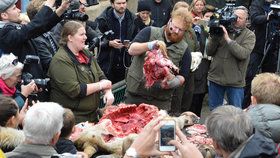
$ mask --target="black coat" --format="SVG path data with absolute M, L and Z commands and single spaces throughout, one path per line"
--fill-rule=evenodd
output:
M 266 40 L 266 33 L 267 29 L 266 29 L 268 21 L 267 20 L 267 16 L 264 7 L 264 1 L 266 0 L 254 0 L 252 3 L 250 8 L 251 24 L 254 30 L 255 30 L 256 40 L 255 46 L 253 51 L 251 52 L 256 53 L 257 53 L 262 55 L 264 51 L 264 48 Z
M 119 28 L 118 30 L 119 24 L 115 22 L 117 20 L 114 16 L 113 10 L 115 10 L 110 6 L 109 5 L 101 14 L 101 15 L 96 18 L 96 22 L 98 23 L 98 27 L 101 33 L 105 33 L 105 32 L 110 30 L 114 31 L 114 35 L 104 42 L 103 43 L 101 47 L 101 52 L 98 56 L 98 63 L 103 71 L 107 77 L 111 74 L 111 70 L 114 65 L 113 66 L 113 61 L 116 57 L 116 54 L 118 55 L 122 54 L 126 57 L 124 57 L 126 66 L 129 66 L 131 62 L 131 56 L 123 49 L 119 50 L 109 46 L 109 40 L 118 39 L 121 33 L 122 39 L 120 40 L 128 40 L 132 41 L 135 36 L 137 32 L 134 22 L 136 18 L 134 14 L 127 9 L 126 8 L 124 20 L 122 21 L 122 25 L 127 25 L 126 26 L 125 31 L 119 32 Z M 124 23 L 125 20 L 125 24 Z
M 36 51 L 36 48 L 33 40 L 32 39 L 37 37 L 48 31 L 53 27 L 61 20 L 57 15 L 52 9 L 46 6 L 44 6 L 36 15 L 33 20 L 29 23 L 25 25 L 22 25 L 14 23 L 5 23 L 1 21 L 0 22 L 0 48 L 3 53 L 7 54 L 12 53 L 17 56 L 20 62 L 23 62 L 27 54 L 28 55 L 38 55 Z M 34 78 L 40 78 L 44 77 L 44 74 L 42 74 L 42 69 L 41 65 L 37 65 L 32 67 L 31 74 L 32 74 Z

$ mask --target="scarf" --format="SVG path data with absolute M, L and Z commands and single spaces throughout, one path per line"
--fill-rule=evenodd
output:
M 4 96 L 10 96 L 10 97 L 14 95 L 16 91 L 16 88 L 15 87 L 11 88 L 9 88 L 3 80 L 4 79 L 0 79 L 0 90 Z

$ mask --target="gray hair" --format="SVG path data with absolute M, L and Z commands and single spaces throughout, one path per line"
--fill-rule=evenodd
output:
M 207 117 L 206 122 L 207 129 L 210 136 L 223 150 L 230 153 L 237 149 L 239 145 L 240 145 L 250 137 L 253 133 L 253 126 L 248 115 L 242 109 L 229 105 L 225 106 L 221 106 L 212 111 L 210 115 Z
M 56 103 L 52 102 L 42 102 L 34 105 L 28 110 L 25 116 L 23 123 L 24 124 L 23 129 L 27 141 L 28 141 L 34 144 L 40 144 L 49 145 L 51 141 L 55 134 L 60 133 L 60 131 L 63 125 L 63 115 L 64 111 L 63 107 Z
M 244 6 L 238 6 L 234 8 L 234 11 L 239 10 L 243 10 L 246 15 L 246 19 L 247 17 L 248 19 L 249 13 L 248 9 Z
M 23 69 L 23 65 L 22 63 L 17 61 L 18 62 L 13 62 L 17 60 L 17 57 L 11 53 L 9 54 L 3 54 L 0 59 L 0 77 L 4 80 L 5 80 L 10 77 L 12 76 L 15 71 L 15 70 L 19 69 L 21 70 Z

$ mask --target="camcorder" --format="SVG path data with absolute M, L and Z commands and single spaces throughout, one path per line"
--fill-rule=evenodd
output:
M 39 78 L 38 79 L 34 79 L 32 73 L 32 67 L 34 66 L 38 66 L 40 64 L 40 60 L 38 56 L 31 55 L 27 55 L 24 61 L 24 65 L 22 77 L 23 83 L 25 85 L 29 84 L 33 79 L 35 83 L 38 88 L 46 89 L 48 85 L 48 83 L 50 79 L 48 78 L 43 79 Z
M 234 22 L 236 22 L 238 17 L 234 14 L 235 0 L 230 0 L 226 2 L 226 6 L 224 8 L 220 9 L 217 10 L 211 17 L 208 25 L 209 27 L 209 31 L 210 35 L 219 36 L 223 36 L 224 33 L 222 28 L 219 26 L 222 25 L 227 29 L 227 31 L 231 33 L 234 32 L 234 28 L 233 26 Z
M 101 42 L 103 39 L 110 40 L 111 40 L 113 35 L 114 35 L 114 32 L 111 30 L 104 32 L 103 34 L 99 36 L 92 39 L 89 43 L 89 50 L 92 51 L 95 47 L 99 47 Z

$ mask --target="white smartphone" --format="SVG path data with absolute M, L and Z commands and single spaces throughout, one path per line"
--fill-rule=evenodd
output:
M 174 140 L 175 138 L 175 130 L 176 124 L 175 120 L 171 119 L 164 119 L 166 120 L 162 120 L 163 124 L 160 128 L 159 139 L 159 150 L 162 151 L 175 151 L 175 146 L 171 145 L 170 145 L 167 143 L 171 140 Z

